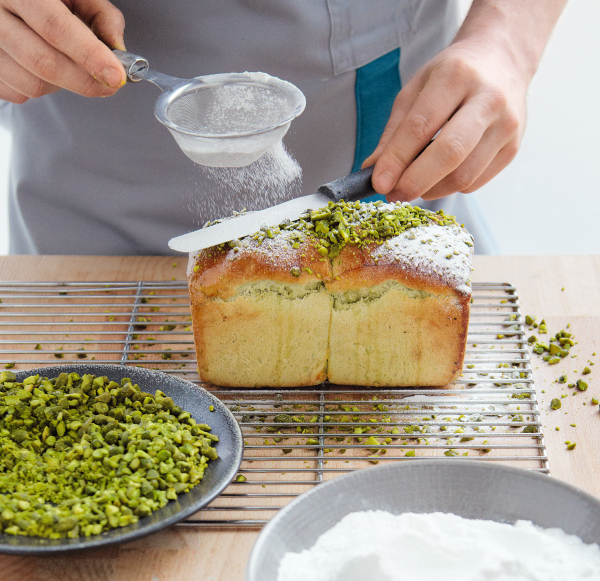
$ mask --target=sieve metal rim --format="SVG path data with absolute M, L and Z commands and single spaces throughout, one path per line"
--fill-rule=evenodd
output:
M 265 82 L 252 79 L 249 75 L 253 73 L 223 73 L 197 77 L 189 80 L 184 80 L 172 89 L 164 92 L 157 99 L 154 110 L 157 120 L 172 131 L 192 137 L 214 140 L 246 138 L 270 132 L 289 123 L 304 111 L 306 104 L 306 99 L 302 91 L 290 82 L 262 73 L 267 78 Z M 263 128 L 244 132 L 215 134 L 211 133 L 201 133 L 185 129 L 170 121 L 167 116 L 167 111 L 172 102 L 190 92 L 190 88 L 198 89 L 198 83 L 209 86 L 221 86 L 226 82 L 230 84 L 244 84 L 269 88 L 276 87 L 292 97 L 293 108 L 281 121 Z

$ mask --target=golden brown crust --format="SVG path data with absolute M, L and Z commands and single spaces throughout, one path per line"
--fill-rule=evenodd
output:
M 202 302 L 205 297 L 218 298 L 225 300 L 235 294 L 235 289 L 241 284 L 261 280 L 269 280 L 289 284 L 305 284 L 309 282 L 329 281 L 332 273 L 330 262 L 319 254 L 314 244 L 309 240 L 299 243 L 297 248 L 291 247 L 291 243 L 282 236 L 272 240 L 265 240 L 260 244 L 249 237 L 243 240 L 237 251 L 226 245 L 221 249 L 215 247 L 203 250 L 196 255 L 193 268 L 189 274 L 189 284 L 192 301 Z M 298 269 L 299 277 L 292 274 L 292 269 Z
M 361 248 L 354 246 L 345 246 L 333 263 L 333 280 L 328 284 L 328 288 L 333 291 L 338 292 L 376 285 L 390 280 L 394 280 L 407 287 L 434 294 L 443 294 L 455 292 L 439 275 L 416 268 L 408 263 L 395 260 L 391 254 L 381 253 L 381 258 L 377 258 L 382 246 L 374 242 Z

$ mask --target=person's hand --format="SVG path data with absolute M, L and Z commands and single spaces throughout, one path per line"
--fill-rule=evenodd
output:
M 363 167 L 375 164 L 372 181 L 375 190 L 386 196 L 389 201 L 411 201 L 421 197 L 427 200 L 437 199 L 457 192 L 470 193 L 481 187 L 502 170 L 516 156 L 525 127 L 527 90 L 548 36 L 566 0 L 546 0 L 536 3 L 536 9 L 529 3 L 506 1 L 502 3 L 475 0 L 473 7 L 455 41 L 421 69 L 400 92 L 395 100 L 390 118 L 376 151 L 364 162 Z M 546 11 L 541 17 L 535 10 Z
M 125 83 L 126 77 L 123 67 L 108 46 L 124 50 L 123 38 L 124 20 L 122 13 L 107 0 L 0 0 L 0 99 L 20 104 L 31 98 L 40 97 L 63 88 L 84 96 L 108 96 L 113 94 Z
M 471 192 L 482 186 L 506 166 L 516 154 L 523 134 L 526 118 L 525 98 L 527 85 L 512 74 L 509 63 L 502 63 L 498 55 L 478 54 L 476 48 L 457 44 L 446 49 L 417 74 L 397 96 L 390 118 L 377 149 L 365 162 L 365 167 L 376 162 L 372 180 L 375 189 L 390 201 L 411 201 L 420 197 L 427 200 L 439 198 L 457 192 Z M 427 145 L 440 129 L 434 141 Z

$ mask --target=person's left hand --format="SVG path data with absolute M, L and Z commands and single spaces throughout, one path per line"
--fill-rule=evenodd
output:
M 364 162 L 363 167 L 375 164 L 372 182 L 376 191 L 387 196 L 388 201 L 411 201 L 421 197 L 427 200 L 437 199 L 457 192 L 470 193 L 482 186 L 502 170 L 516 155 L 524 130 L 526 119 L 526 93 L 529 79 L 523 79 L 501 45 L 492 48 L 480 39 L 465 39 L 449 46 L 421 69 L 399 93 L 394 103 L 391 115 L 379 144 L 374 153 Z M 429 142 L 439 132 L 434 141 Z

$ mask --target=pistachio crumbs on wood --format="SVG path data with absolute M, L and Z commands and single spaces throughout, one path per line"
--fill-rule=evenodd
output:
M 204 380 L 227 386 L 284 386 L 313 385 L 329 378 L 329 382 L 362 385 L 445 385 L 461 372 L 468 323 L 473 237 L 451 217 L 405 204 L 331 202 L 327 207 L 305 213 L 297 220 L 263 228 L 253 235 L 192 254 L 188 270 L 195 338 L 200 374 Z

